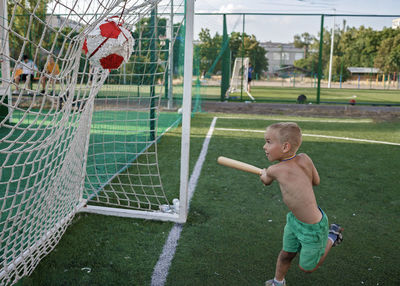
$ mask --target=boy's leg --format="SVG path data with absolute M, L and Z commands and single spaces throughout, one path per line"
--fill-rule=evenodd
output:
M 276 265 L 275 278 L 272 280 L 267 281 L 267 284 L 274 285 L 269 282 L 274 282 L 274 280 L 283 281 L 290 267 L 291 263 L 293 259 L 296 255 L 298 251 L 300 251 L 301 247 L 300 243 L 295 233 L 292 228 L 293 226 L 293 219 L 294 215 L 290 212 L 287 216 L 287 222 L 284 229 L 283 240 L 283 247 L 279 254 Z M 278 286 L 279 284 L 274 283 Z
M 341 243 L 343 239 L 342 233 L 341 235 L 343 228 L 336 224 L 331 224 L 329 231 L 329 234 L 324 254 L 323 255 L 314 269 L 310 270 L 307 270 L 303 269 L 299 264 L 300 269 L 306 272 L 310 273 L 316 270 L 321 265 L 322 265 L 332 247 L 337 245 Z
M 282 250 L 279 255 L 277 260 L 275 276 L 275 279 L 281 281 L 284 279 L 290 267 L 292 261 L 295 257 L 297 253 L 295 252 L 287 252 L 283 250 Z
M 320 259 L 318 263 L 315 268 L 311 270 L 307 270 L 301 267 L 300 263 L 299 266 L 299 268 L 303 271 L 309 273 L 313 272 L 318 269 L 318 267 L 322 265 L 324 261 L 332 247 L 333 244 L 331 240 L 328 239 L 324 254 L 323 255 Z

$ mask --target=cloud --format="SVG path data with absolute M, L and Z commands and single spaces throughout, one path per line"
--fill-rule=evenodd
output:
M 245 11 L 245 7 L 246 8 L 244 5 L 240 5 L 229 3 L 230 4 L 222 5 L 221 5 L 218 12 L 222 13 L 226 13 L 241 12 Z
M 239 0 L 233 0 L 229 1 L 223 0 L 202 0 L 200 1 L 196 1 L 196 11 L 207 11 L 209 12 L 228 13 L 243 12 L 248 11 L 248 6 L 241 4 L 245 1 Z

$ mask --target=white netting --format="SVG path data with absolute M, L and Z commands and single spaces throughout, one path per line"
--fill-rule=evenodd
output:
M 167 64 L 168 45 L 160 45 L 160 28 L 157 24 L 163 16 L 158 16 L 154 5 L 159 4 L 158 9 L 168 15 L 182 9 L 182 2 L 171 8 L 169 1 L 127 1 L 115 0 L 93 1 L 67 0 L 46 2 L 39 0 L 30 2 L 15 0 L 9 0 L 7 9 L 3 6 L 0 24 L 0 58 L 1 62 L 0 121 L 0 284 L 13 284 L 20 278 L 31 273 L 40 260 L 55 247 L 75 213 L 90 199 L 99 203 L 155 211 L 169 202 L 163 190 L 158 169 L 156 149 L 158 108 L 163 90 L 163 82 Z M 125 26 L 132 32 L 135 39 L 134 53 L 127 64 L 118 71 L 111 71 L 91 66 L 87 56 L 82 51 L 85 38 L 97 24 L 110 16 L 122 16 Z M 172 38 L 176 39 L 180 32 L 180 22 L 176 25 Z M 164 24 L 164 33 L 168 25 Z
M 234 63 L 234 67 L 232 72 L 229 91 L 232 92 L 236 92 L 241 90 L 242 88 L 246 93 L 248 90 L 248 78 L 249 62 L 249 58 L 247 57 L 243 58 L 239 57 L 237 57 Z
M 162 99 L 163 106 L 166 105 L 164 80 L 168 59 L 169 44 L 165 36 L 171 28 L 169 19 L 171 6 L 166 5 L 158 5 L 158 13 L 161 17 L 156 24 L 151 18 L 146 17 L 137 22 L 134 30 L 135 48 L 130 61 L 122 66 L 120 70 L 111 73 L 97 97 L 95 105 L 89 148 L 87 166 L 87 175 L 85 183 L 86 197 L 101 204 L 122 206 L 132 209 L 151 211 L 159 211 L 161 206 L 170 203 L 164 192 L 159 175 L 156 143 L 157 137 L 169 127 L 179 122 L 181 116 L 175 112 L 159 112 L 159 104 Z M 183 47 L 181 35 L 183 31 L 182 24 L 183 17 L 175 16 L 175 25 L 172 37 L 172 41 L 181 41 L 179 46 Z M 174 10 L 182 10 L 183 2 L 175 2 Z M 124 21 L 129 24 L 131 20 L 128 14 Z M 102 131 L 99 137 L 98 130 Z M 180 43 L 176 42 L 177 48 Z

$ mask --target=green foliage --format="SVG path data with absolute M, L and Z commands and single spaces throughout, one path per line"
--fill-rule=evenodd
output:
M 341 34 L 338 34 L 339 40 L 334 44 L 338 46 L 334 53 L 336 55 L 341 55 L 344 57 L 344 61 L 347 67 L 353 66 L 354 67 L 371 67 L 373 64 L 373 59 L 376 55 L 377 48 L 379 44 L 380 40 L 380 32 L 376 31 L 371 28 L 366 28 L 362 26 L 359 28 L 350 28 L 345 32 L 342 31 Z
M 266 57 L 267 51 L 263 47 L 262 48 L 254 35 L 247 35 L 246 33 L 232 32 L 230 38 L 230 47 L 232 54 L 232 58 L 231 56 L 232 61 L 231 65 L 233 68 L 233 64 L 236 57 L 249 57 L 250 61 L 253 65 L 255 74 L 260 74 L 268 69 L 268 61 Z
M 294 42 L 295 46 L 300 48 L 304 48 L 305 50 L 306 57 L 302 59 L 295 61 L 294 66 L 302 68 L 308 71 L 312 74 L 316 74 L 318 71 L 318 63 L 319 59 L 318 55 L 319 47 L 319 40 L 320 36 L 317 37 L 311 36 L 307 33 L 303 33 L 301 36 L 297 35 L 294 36 Z M 329 32 L 324 29 L 323 44 L 322 63 L 323 67 L 329 62 L 329 58 L 330 42 L 331 36 Z M 308 51 L 311 50 L 311 52 Z
M 266 50 L 261 46 L 254 35 L 247 35 L 246 33 L 232 32 L 229 38 L 229 48 L 231 52 L 231 66 L 233 67 L 234 60 L 238 57 L 249 57 L 251 62 L 253 63 L 255 73 L 260 74 L 268 68 L 268 62 L 266 56 Z M 218 32 L 212 37 L 209 29 L 202 29 L 199 34 L 199 38 L 201 42 L 199 45 L 200 69 L 204 72 L 209 70 L 220 52 L 223 45 L 222 36 Z M 214 69 L 214 73 L 219 73 L 221 70 L 221 63 L 219 62 Z
M 149 53 L 151 44 L 156 36 L 158 39 L 158 35 L 166 35 L 166 18 L 157 18 L 157 35 L 155 36 L 154 26 L 151 23 L 151 17 L 142 17 L 135 25 L 135 31 L 133 32 L 133 36 L 135 40 L 134 50 L 140 55 Z M 156 40 L 158 45 L 160 44 L 158 40 Z
M 25 54 L 32 58 L 39 58 L 40 55 L 36 49 L 36 45 L 40 43 L 44 47 L 48 47 L 49 44 L 43 33 L 45 27 L 46 17 L 47 6 L 48 0 L 22 0 L 17 3 L 13 1 L 8 1 L 7 5 L 8 13 L 10 21 L 9 26 L 13 33 L 10 33 L 9 39 L 10 51 L 10 56 L 15 59 L 17 59 Z M 28 38 L 28 42 L 24 45 L 24 38 Z M 29 17 L 34 12 L 37 17 Z M 14 18 L 10 16 L 15 15 Z
M 318 67 L 318 54 L 316 53 L 311 53 L 307 58 L 303 58 L 296 61 L 295 61 L 294 65 L 297 67 L 304 69 L 310 72 L 311 75 L 315 75 L 317 73 Z
M 375 59 L 375 66 L 382 70 L 386 73 L 393 72 L 398 72 L 400 69 L 400 33 L 396 34 L 398 35 L 393 35 L 392 37 L 384 39 L 381 43 L 379 47 L 377 52 L 377 56 Z
M 211 36 L 209 28 L 204 29 L 202 28 L 199 34 L 199 38 L 201 42 L 199 51 L 200 61 L 200 70 L 204 71 L 208 71 L 217 57 L 222 46 L 222 36 L 217 32 L 214 37 Z M 214 70 L 221 70 L 221 66 L 219 62 Z
M 315 40 L 315 37 L 311 35 L 307 32 L 306 32 L 299 35 L 295 35 L 294 38 L 294 46 L 297 48 L 303 48 L 304 50 L 304 58 L 307 58 L 309 54 L 309 49 L 313 42 L 314 44 Z
M 350 74 L 347 67 L 371 67 L 379 68 L 383 73 L 396 72 L 400 71 L 400 30 L 385 28 L 379 31 L 361 26 L 358 28 L 353 27 L 335 31 L 334 42 L 332 75 L 334 81 L 338 81 L 342 74 L 342 80 L 346 80 Z M 306 57 L 295 62 L 295 66 L 303 68 L 307 70 L 317 72 L 318 58 L 319 37 L 312 36 L 307 33 L 294 36 L 294 43 L 296 47 L 305 49 Z M 329 72 L 329 61 L 331 41 L 331 32 L 324 28 L 322 63 L 325 78 Z
M 341 56 L 334 55 L 332 58 L 332 81 L 340 82 L 340 75 L 342 75 L 342 81 L 345 81 L 350 77 L 350 73 L 347 68 L 344 67 L 344 60 Z M 324 75 L 328 76 L 329 72 L 329 63 L 325 65 L 324 74 Z

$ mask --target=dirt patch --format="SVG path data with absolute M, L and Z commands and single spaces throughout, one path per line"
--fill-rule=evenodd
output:
M 299 104 L 283 104 L 267 103 L 223 102 L 218 102 L 204 101 L 202 104 L 202 110 L 208 112 L 235 113 L 253 114 L 272 115 L 314 116 L 321 117 L 337 117 L 360 118 L 373 118 L 377 120 L 400 120 L 400 107 L 384 106 L 336 105 Z

